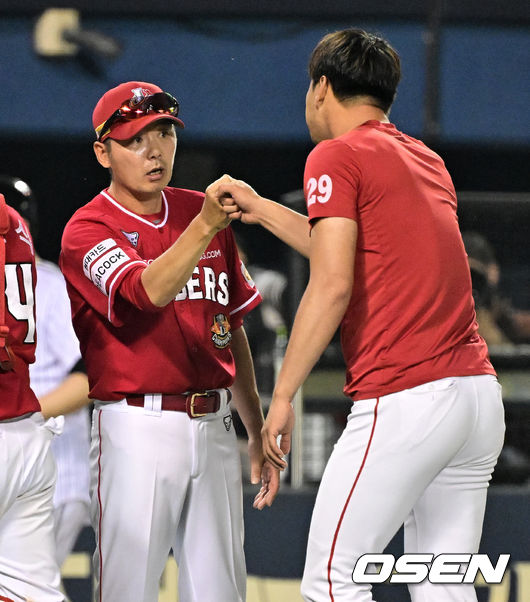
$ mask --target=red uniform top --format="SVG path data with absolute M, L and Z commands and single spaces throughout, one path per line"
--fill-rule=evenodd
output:
M 64 230 L 60 265 L 65 277 L 72 306 L 73 323 L 86 365 L 92 397 L 101 400 L 119 400 L 127 394 L 174 393 L 231 386 L 236 370 L 230 348 L 231 330 L 241 327 L 243 316 L 261 301 L 260 295 L 238 256 L 232 231 L 228 228 L 217 233 L 203 254 L 187 284 L 172 302 L 160 309 L 151 304 L 140 281 L 140 275 L 150 261 L 154 260 L 173 244 L 201 209 L 204 195 L 196 192 L 167 187 L 162 194 L 162 211 L 156 216 L 142 216 L 125 209 L 105 190 L 75 213 Z
M 358 232 L 352 296 L 341 326 L 341 340 L 347 368 L 347 378 L 344 391 L 355 400 L 385 395 L 444 377 L 496 373 L 488 360 L 487 346 L 478 333 L 471 288 L 470 273 L 458 225 L 454 186 L 441 158 L 422 143 L 398 131 L 393 124 L 370 121 L 338 138 L 320 142 L 308 157 L 304 178 L 309 221 L 332 216 L 345 217 L 357 221 Z
M 28 229 L 22 217 L 12 207 L 7 207 L 10 222 L 10 226 L 5 238 L 5 243 L 0 238 L 0 243 L 5 244 L 6 256 L 5 269 L 5 312 L 6 324 L 9 329 L 8 343 L 16 358 L 13 371 L 0 372 L 0 421 L 42 410 L 34 393 L 30 388 L 28 364 L 35 362 L 36 331 L 35 326 L 35 293 L 36 275 L 33 243 Z

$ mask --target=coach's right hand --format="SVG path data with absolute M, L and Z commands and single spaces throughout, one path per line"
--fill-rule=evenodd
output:
M 213 231 L 219 231 L 225 228 L 231 223 L 232 219 L 239 217 L 239 208 L 235 203 L 231 202 L 225 205 L 222 201 L 223 193 L 219 191 L 220 186 L 228 184 L 234 181 L 231 177 L 225 174 L 206 188 L 204 200 L 200 215 L 205 224 Z

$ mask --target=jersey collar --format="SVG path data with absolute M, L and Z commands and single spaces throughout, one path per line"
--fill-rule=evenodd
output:
M 139 215 L 127 209 L 119 203 L 109 194 L 107 189 L 100 192 L 105 198 L 121 211 L 145 224 L 150 226 L 156 229 L 163 227 L 166 223 L 168 218 L 168 205 L 166 197 L 164 191 L 162 191 L 162 198 L 164 209 L 164 216 L 158 224 L 153 223 Z

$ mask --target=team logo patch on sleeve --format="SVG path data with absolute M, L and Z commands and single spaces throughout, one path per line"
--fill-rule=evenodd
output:
M 255 288 L 255 284 L 243 261 L 241 261 L 240 266 L 242 274 L 247 283 L 253 288 Z
M 232 337 L 231 327 L 227 318 L 224 314 L 220 313 L 214 316 L 213 325 L 210 330 L 213 333 L 211 338 L 216 348 L 223 349 L 229 345 Z

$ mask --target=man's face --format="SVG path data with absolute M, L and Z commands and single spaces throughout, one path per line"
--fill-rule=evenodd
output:
M 112 178 L 114 183 L 127 189 L 135 196 L 142 197 L 158 193 L 166 187 L 171 179 L 177 142 L 174 125 L 167 121 L 160 120 L 148 125 L 133 137 L 125 141 L 112 140 L 109 155 L 109 166 L 112 171 Z

